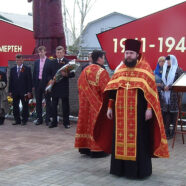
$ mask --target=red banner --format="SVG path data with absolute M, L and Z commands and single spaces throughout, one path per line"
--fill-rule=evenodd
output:
M 33 36 L 33 32 L 27 29 L 21 27 L 2 20 L 0 20 L 0 62 L 0 66 L 4 67 L 8 66 L 8 61 L 11 60 L 15 60 L 15 55 L 18 53 L 20 53 L 24 55 L 28 55 L 32 54 L 33 51 L 35 46 L 35 41 Z
M 146 60 L 150 63 L 152 69 L 155 69 L 159 56 L 166 56 L 171 53 L 177 57 L 179 66 L 185 70 L 186 70 L 186 65 L 185 61 L 186 55 L 186 26 L 185 22 L 186 18 L 186 2 L 185 2 L 169 8 L 131 22 L 120 26 L 110 30 L 97 34 L 97 37 L 103 50 L 106 51 L 106 57 L 108 62 L 111 69 L 115 69 L 118 64 L 123 60 L 125 48 L 124 41 L 129 38 L 137 39 L 142 41 L 141 51 Z

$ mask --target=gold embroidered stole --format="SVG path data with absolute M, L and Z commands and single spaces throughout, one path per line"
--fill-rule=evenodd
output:
M 115 109 L 116 117 L 116 126 L 115 149 L 115 157 L 116 159 L 127 160 L 136 160 L 136 153 L 137 127 L 137 89 L 127 89 L 121 88 L 117 90 L 116 101 L 116 105 Z
M 136 151 L 137 123 L 137 89 L 141 89 L 144 93 L 145 98 L 153 110 L 154 116 L 152 123 L 153 137 L 152 135 L 153 141 L 152 147 L 153 151 L 153 156 L 158 157 L 169 157 L 168 146 L 164 129 L 163 119 L 162 117 L 158 94 L 154 76 L 152 71 L 148 63 L 142 60 L 137 64 L 135 68 L 128 68 L 124 65 L 121 66 L 112 77 L 106 87 L 104 91 L 117 90 L 116 105 L 115 104 L 116 124 L 116 128 L 115 155 L 117 159 L 130 160 L 136 160 Z M 123 126 L 122 128 L 121 123 Z

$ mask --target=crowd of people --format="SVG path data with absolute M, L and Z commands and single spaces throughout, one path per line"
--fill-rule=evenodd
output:
M 124 176 L 132 178 L 144 178 L 152 175 L 152 167 L 151 158 L 154 157 L 168 158 L 169 156 L 167 140 L 173 136 L 178 113 L 177 96 L 172 90 L 172 85 L 182 72 L 178 65 L 176 57 L 172 55 L 159 57 L 155 71 L 153 72 L 149 64 L 145 61 L 140 52 L 141 42 L 133 39 L 127 39 L 125 42 L 125 48 L 124 59 L 116 69 L 111 79 L 104 66 L 105 58 L 105 52 L 97 50 L 89 53 L 89 64 L 83 66 L 78 81 L 79 105 L 79 110 L 77 126 L 75 138 L 75 146 L 79 151 L 79 153 L 98 158 L 111 154 L 111 160 L 110 173 L 119 176 Z M 46 101 L 46 113 L 45 124 L 51 128 L 58 127 L 57 112 L 58 100 L 62 98 L 63 124 L 66 129 L 70 128 L 69 115 L 69 79 L 75 76 L 74 72 L 69 73 L 62 71 L 60 75 L 64 76 L 60 82 L 56 83 L 53 77 L 58 70 L 69 62 L 64 56 L 66 52 L 62 46 L 56 47 L 56 58 L 51 62 L 46 56 L 46 49 L 43 45 L 38 48 L 39 59 L 35 61 L 33 74 L 32 76 L 30 68 L 23 64 L 23 56 L 20 54 L 16 55 L 16 61 L 17 65 L 10 70 L 8 91 L 13 100 L 13 113 L 15 121 L 12 125 L 26 125 L 28 118 L 28 100 L 24 99 L 26 94 L 29 99 L 35 91 L 36 102 L 37 122 L 34 124 L 39 125 L 43 123 L 42 110 L 42 101 L 44 97 Z M 7 85 L 6 75 L 2 73 L 0 76 L 0 82 L 5 82 L 0 84 L 0 102 L 4 99 L 3 92 Z M 0 108 L 0 122 L 3 123 L 5 112 L 1 103 Z M 48 84 L 53 84 L 52 91 L 46 93 L 45 89 Z M 19 103 L 21 101 L 23 106 L 22 115 L 20 117 Z M 170 131 L 170 123 L 174 125 Z
M 46 113 L 45 122 L 48 127 L 51 128 L 57 127 L 58 123 L 57 116 L 58 101 L 60 97 L 62 100 L 63 120 L 63 124 L 66 129 L 70 128 L 69 115 L 69 78 L 75 77 L 75 73 L 73 72 L 68 73 L 64 71 L 60 72 L 63 78 L 59 83 L 55 83 L 54 76 L 59 69 L 67 64 L 68 64 L 69 60 L 65 58 L 65 49 L 61 46 L 56 47 L 56 58 L 52 60 L 48 59 L 46 55 L 46 47 L 41 45 L 38 49 L 39 59 L 34 62 L 34 69 L 32 75 L 31 69 L 27 66 L 23 64 L 24 60 L 23 56 L 20 54 L 16 54 L 16 65 L 10 69 L 9 79 L 8 92 L 9 96 L 13 98 L 13 112 L 14 120 L 13 125 L 26 125 L 28 120 L 29 114 L 28 102 L 33 96 L 35 93 L 36 103 L 36 111 L 37 119 L 35 123 L 37 125 L 41 125 L 43 122 L 42 99 L 45 98 L 46 104 Z M 4 123 L 5 115 L 5 110 L 3 104 L 3 100 L 6 99 L 5 93 L 5 89 L 7 85 L 6 73 L 1 72 L 0 77 L 0 82 L 4 82 L 0 84 L 0 99 L 1 103 L 0 108 L 0 121 L 2 125 Z M 49 83 L 54 85 L 51 92 L 46 92 L 45 89 Z M 22 104 L 22 109 L 20 113 L 20 100 Z

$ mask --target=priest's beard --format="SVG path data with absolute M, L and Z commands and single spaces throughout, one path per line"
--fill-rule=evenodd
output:
M 132 68 L 136 66 L 137 62 L 137 58 L 135 59 L 131 60 L 133 61 L 128 62 L 126 58 L 124 62 L 127 67 Z

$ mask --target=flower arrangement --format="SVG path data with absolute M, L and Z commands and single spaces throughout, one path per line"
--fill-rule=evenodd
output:
M 36 102 L 32 101 L 34 100 L 32 99 L 30 100 L 28 106 L 29 104 L 29 109 L 30 113 L 34 112 L 36 106 Z
M 80 65 L 80 64 L 75 62 L 75 60 L 73 60 L 71 61 L 62 67 L 58 70 L 53 78 L 54 83 L 50 83 L 49 81 L 49 83 L 45 90 L 47 92 L 51 92 L 51 90 L 54 84 L 57 83 L 62 79 L 63 79 L 63 77 L 61 73 L 63 71 L 67 73 L 74 72 L 72 71 L 76 72 L 76 71 Z
M 49 59 L 51 60 L 56 59 L 52 56 L 50 56 Z
M 46 100 L 44 98 L 42 101 L 42 105 L 43 113 L 42 115 L 45 119 L 46 115 Z
M 24 66 L 22 67 L 20 72 L 24 72 L 25 69 Z
M 30 97 L 29 98 L 29 93 L 25 94 L 24 97 L 25 101 L 30 101 L 28 100 L 33 99 L 33 95 L 34 94 L 30 93 Z
M 9 96 L 7 96 L 8 103 L 9 107 L 8 115 L 11 115 L 13 111 L 13 98 Z

